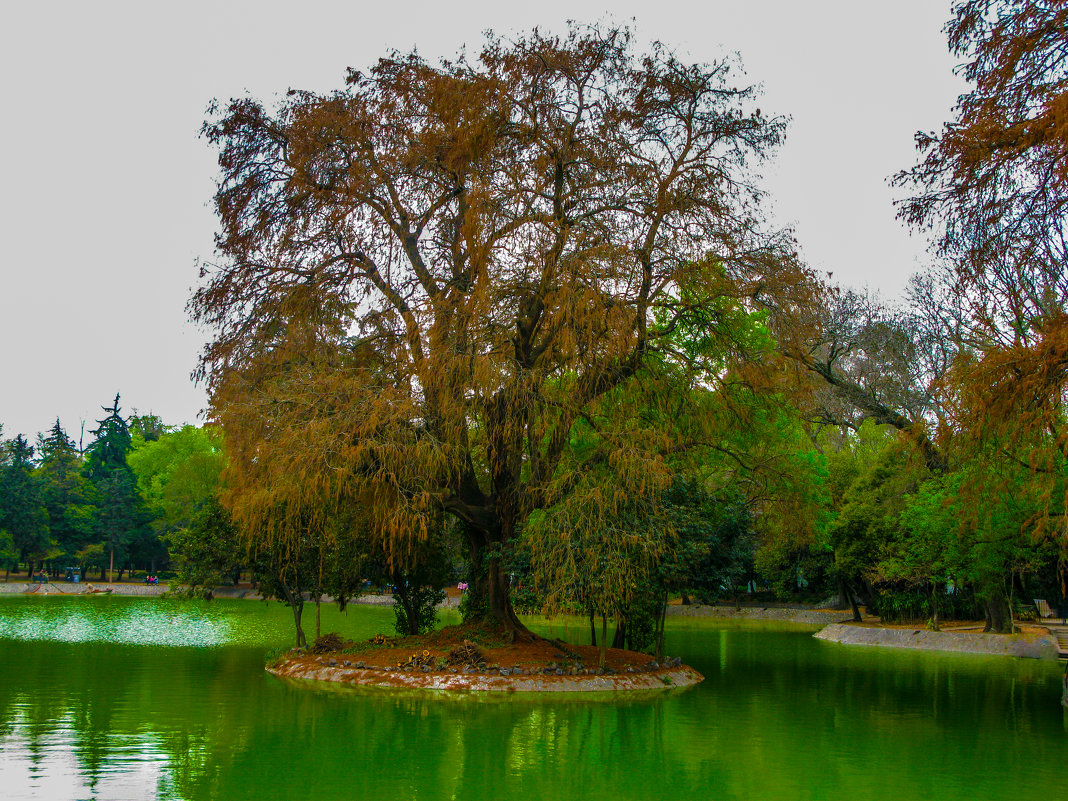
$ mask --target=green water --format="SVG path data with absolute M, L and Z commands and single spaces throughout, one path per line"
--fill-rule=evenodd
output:
M 0 798 L 6 799 L 377 799 L 812 799 L 968 799 L 972 801 L 1055 798 L 1065 756 L 1066 720 L 1060 704 L 1059 665 L 1031 661 L 851 648 L 815 641 L 809 629 L 676 620 L 669 628 L 668 649 L 705 674 L 706 682 L 686 691 L 611 701 L 553 697 L 413 695 L 314 687 L 277 680 L 262 671 L 264 651 L 289 643 L 291 620 L 286 608 L 246 601 L 184 602 L 119 598 L 33 598 L 0 596 Z M 359 605 L 342 614 L 324 607 L 324 628 L 363 638 L 390 629 L 390 610 Z

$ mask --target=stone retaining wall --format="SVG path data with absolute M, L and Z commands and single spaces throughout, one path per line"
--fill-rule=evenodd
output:
M 994 655 L 1056 660 L 1058 656 L 1057 647 L 1051 636 L 1005 635 L 997 634 L 938 632 L 921 629 L 891 629 L 843 624 L 831 624 L 814 635 L 817 639 L 848 645 L 860 645 Z
M 668 605 L 667 612 L 668 616 L 685 617 L 709 617 L 731 619 L 761 620 L 821 625 L 838 622 L 850 616 L 849 612 L 780 607 L 743 607 L 712 605 L 698 605 Z

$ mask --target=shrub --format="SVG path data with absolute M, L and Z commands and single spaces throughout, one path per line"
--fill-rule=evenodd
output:
M 394 592 L 394 608 L 396 630 L 400 635 L 419 634 L 433 630 L 437 619 L 437 605 L 445 600 L 446 594 L 444 590 L 430 585 L 421 585 L 417 586 L 397 587 Z

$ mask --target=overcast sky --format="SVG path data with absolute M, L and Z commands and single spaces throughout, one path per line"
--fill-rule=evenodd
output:
M 465 43 L 476 50 L 486 28 L 505 34 L 533 28 L 562 32 L 566 19 L 633 21 L 639 42 L 658 39 L 697 62 L 738 50 L 751 80 L 764 84 L 763 110 L 792 117 L 786 144 L 763 170 L 777 223 L 793 225 L 807 261 L 842 282 L 895 296 L 924 261 L 925 245 L 896 222 L 887 176 L 914 163 L 913 133 L 940 128 L 961 89 L 942 32 L 952 0 L 735 0 L 612 2 L 375 2 L 329 0 L 177 3 L 46 1 L 6 5 L 0 47 L 5 94 L 0 139 L 4 160 L 0 216 L 0 419 L 5 437 L 47 430 L 58 416 L 73 436 L 102 416 L 98 408 L 120 391 L 125 411 L 154 412 L 170 423 L 196 422 L 207 399 L 189 378 L 205 335 L 187 322 L 184 306 L 198 275 L 195 261 L 212 259 L 214 154 L 197 135 L 209 101 L 247 94 L 268 100 L 292 88 L 326 90 L 341 87 L 346 66 L 366 67 L 389 49 L 417 48 L 427 58 L 451 55 Z

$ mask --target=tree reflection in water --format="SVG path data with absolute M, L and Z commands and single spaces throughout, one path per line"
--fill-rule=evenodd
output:
M 848 648 L 815 641 L 806 632 L 697 622 L 675 626 L 668 645 L 707 676 L 705 683 L 684 692 L 609 700 L 566 697 L 395 694 L 286 682 L 263 673 L 263 647 L 162 648 L 112 642 L 0 641 L 0 782 L 6 798 L 72 798 L 441 799 L 607 797 L 629 799 L 820 797 L 897 798 L 963 797 L 979 786 L 985 799 L 1017 798 L 1015 777 L 1025 770 L 1031 788 L 1053 792 L 1064 735 L 1057 665 L 1006 659 Z M 268 615 L 261 605 L 246 603 L 242 615 Z M 285 619 L 278 618 L 280 640 L 288 638 Z

